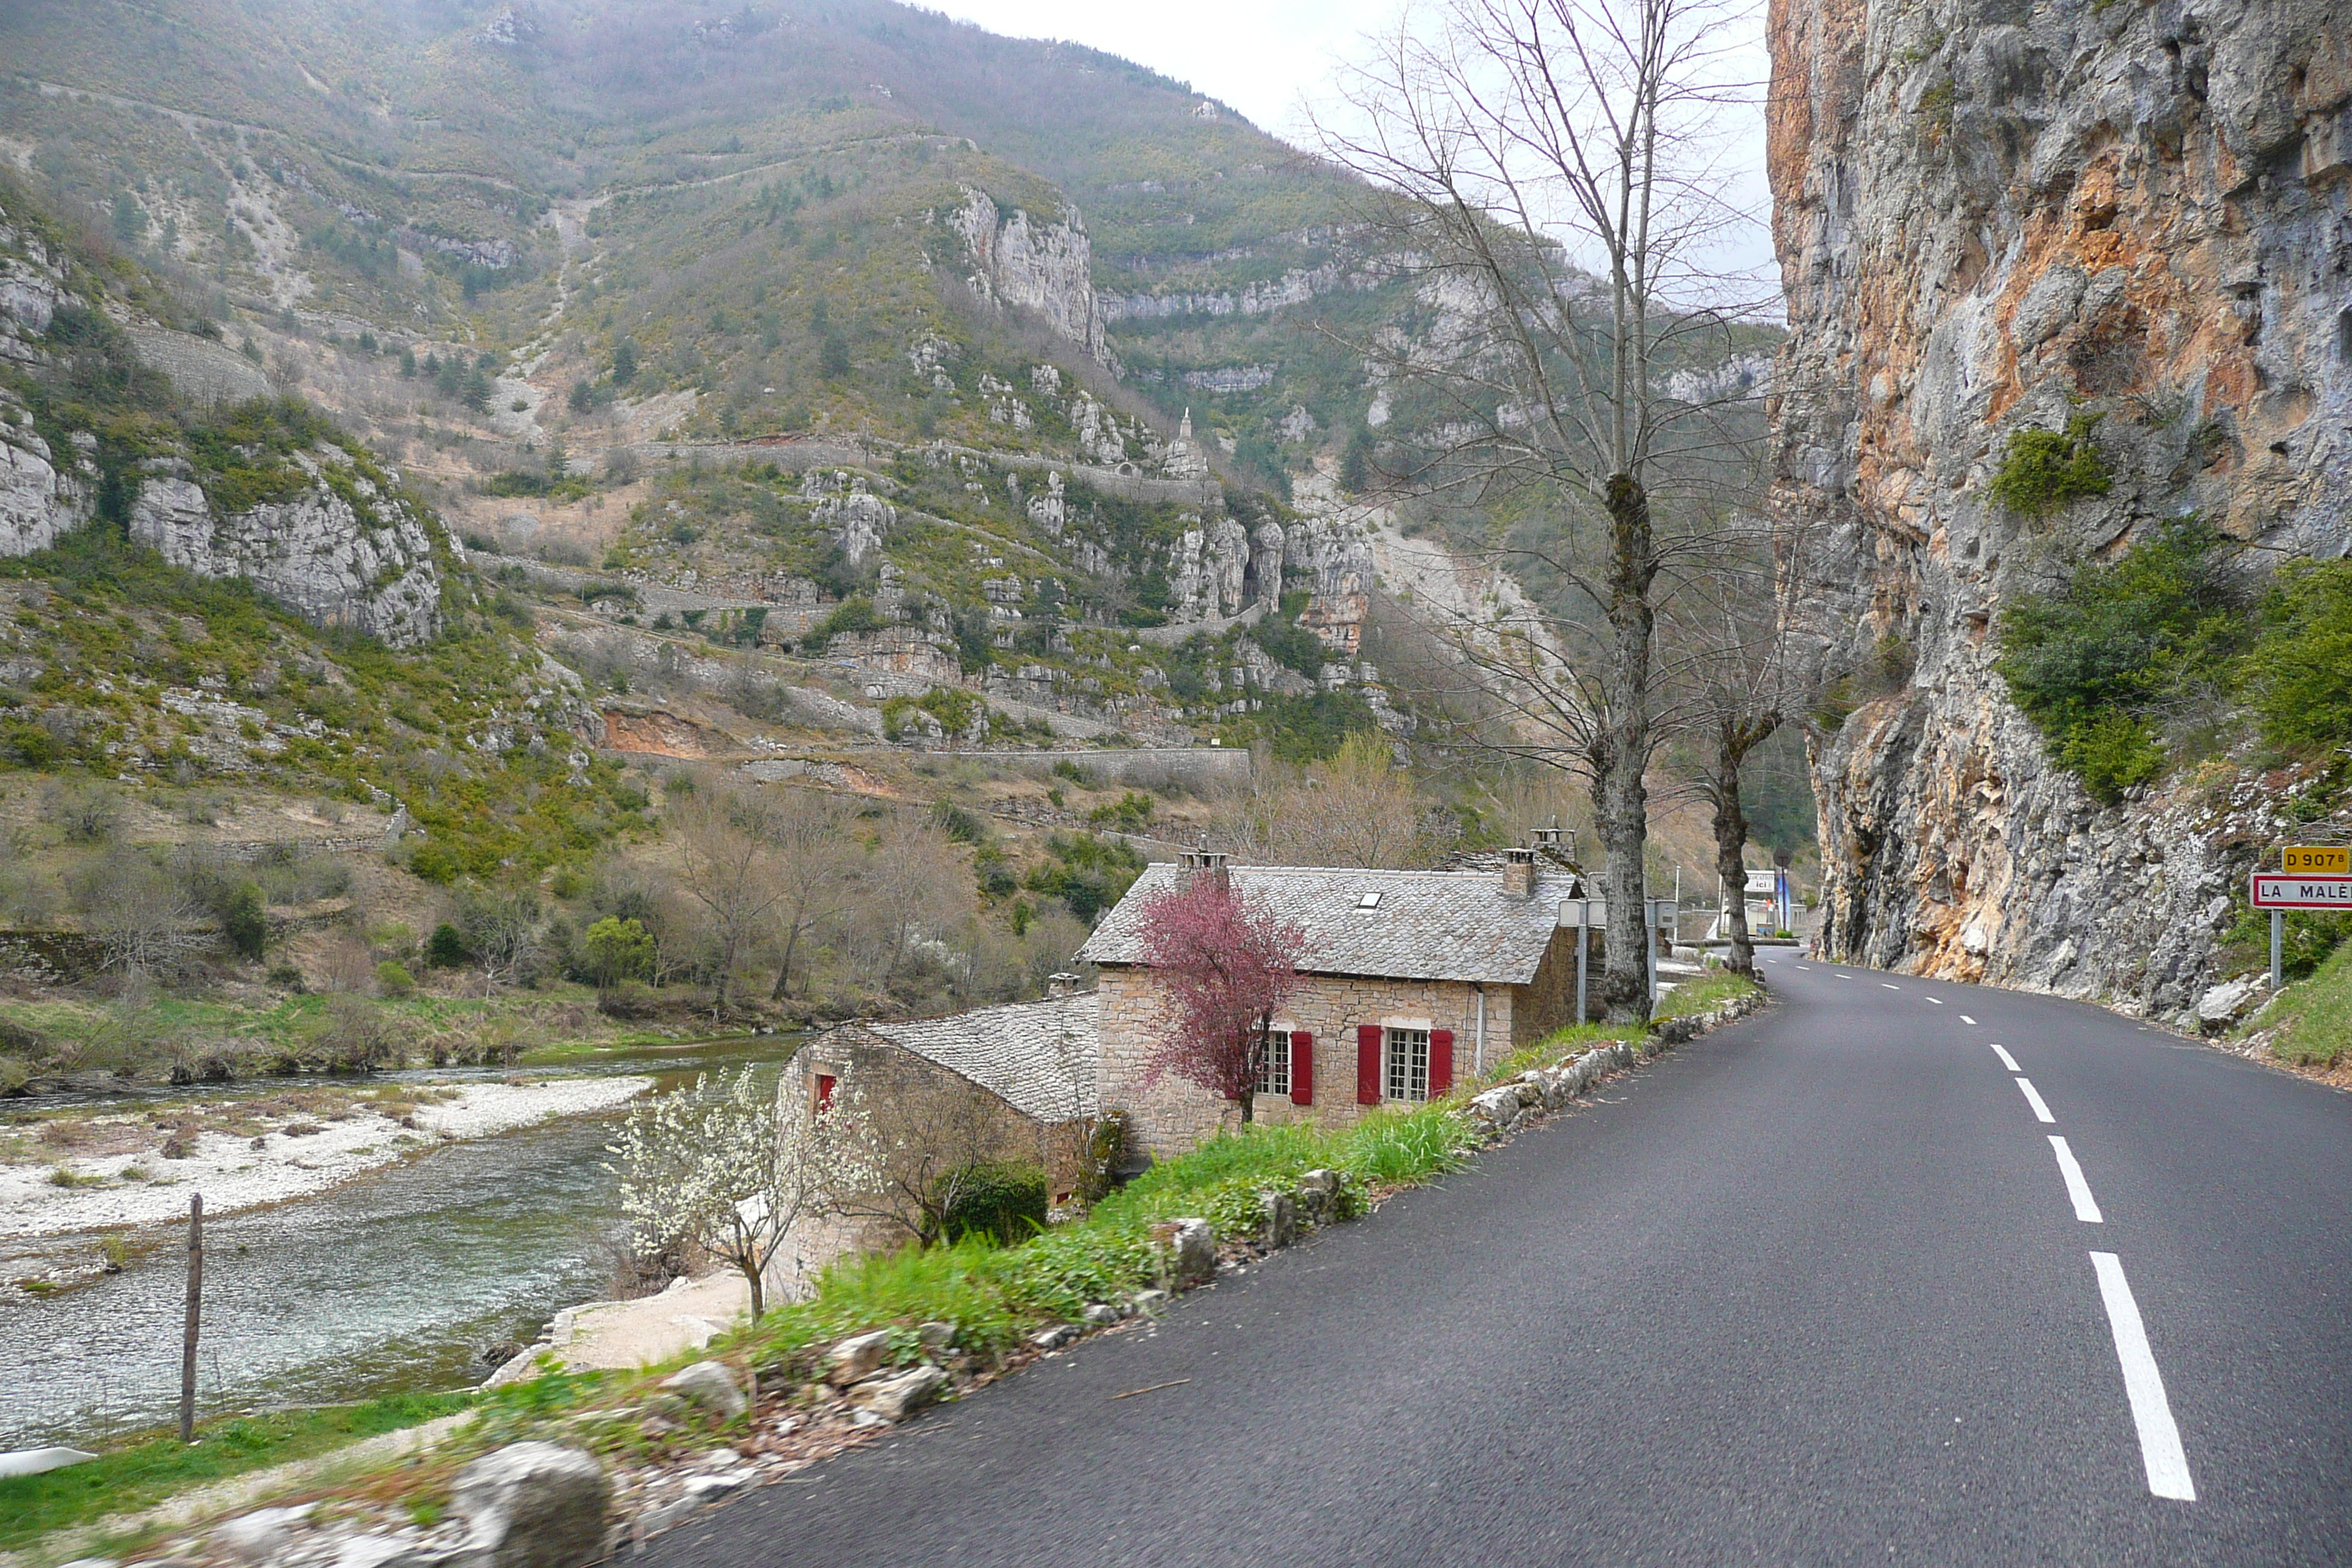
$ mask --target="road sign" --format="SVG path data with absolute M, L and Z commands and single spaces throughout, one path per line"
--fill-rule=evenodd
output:
M 2283 849 L 2283 871 L 2291 874 L 2340 878 L 2352 876 L 2352 847 L 2290 847 Z
M 2257 873 L 2252 877 L 2252 901 L 2255 908 L 2277 910 L 2352 910 L 2352 876 L 2295 876 Z

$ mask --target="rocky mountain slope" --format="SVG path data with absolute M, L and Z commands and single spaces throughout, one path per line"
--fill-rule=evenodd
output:
M 2020 8 L 1776 0 L 1770 163 L 1793 334 L 1780 360 L 1777 502 L 1787 515 L 1823 525 L 1842 564 L 1806 617 L 1835 679 L 1816 751 L 1828 949 L 1866 961 L 2102 998 L 2181 1020 L 2222 974 L 2216 949 L 2243 904 L 2243 878 L 2259 850 L 2328 809 L 2328 759 L 2286 759 L 2225 744 L 2105 802 L 2058 764 L 1996 670 L 2010 611 L 2093 563 L 2116 561 L 2189 513 L 2215 525 L 2249 595 L 2279 562 L 2341 557 L 2352 543 L 2352 17 L 2330 1 L 2172 0 L 2147 5 L 2074 0 Z M 2033 491 L 2017 459 L 2036 451 L 2081 464 L 2081 485 Z

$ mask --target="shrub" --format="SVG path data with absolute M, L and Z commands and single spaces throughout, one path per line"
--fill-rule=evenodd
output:
M 649 980 L 655 967 L 656 943 L 640 921 L 607 915 L 591 925 L 584 936 L 586 964 L 591 981 L 601 988 L 609 988 L 625 981 Z
M 427 968 L 453 968 L 464 966 L 471 957 L 463 935 L 454 923 L 445 921 L 437 924 L 426 942 L 425 962 Z
M 2092 437 L 2099 415 L 2075 415 L 2063 433 L 2024 428 L 2011 433 L 2001 464 L 1988 486 L 1991 497 L 2009 510 L 2029 518 L 2045 518 L 2079 500 L 2109 492 L 2110 481 L 2106 464 Z
M 1996 666 L 2019 705 L 2044 733 L 2053 760 L 2080 775 L 2093 793 L 2112 804 L 2127 788 L 2159 775 L 2167 763 L 2157 721 L 2183 709 L 2201 690 L 2219 691 L 2227 681 L 2230 660 L 2246 640 L 2245 620 L 2215 557 L 2223 541 L 2209 524 L 2190 517 L 2175 521 L 2113 563 L 2083 566 L 2057 594 L 2022 596 L 2004 612 L 2000 637 L 2003 652 Z
M 257 883 L 247 881 L 236 888 L 230 894 L 222 910 L 223 928 L 231 946 L 239 957 L 257 961 L 263 955 L 268 937 L 263 894 Z
M 386 996 L 398 997 L 408 995 L 415 988 L 415 979 L 407 968 L 397 961 L 386 960 L 376 965 L 375 977 L 379 988 Z
M 2248 697 L 2268 742 L 2294 750 L 2329 748 L 2352 742 L 2352 561 L 2296 562 L 2281 569 L 2261 609 L 2262 631 L 2245 659 L 2243 671 Z
M 807 641 L 813 647 L 821 647 L 835 636 L 878 631 L 884 625 L 876 612 L 871 598 L 861 593 L 844 599 L 808 634 Z
M 943 1213 L 943 1238 L 950 1243 L 973 1236 L 989 1237 L 1005 1244 L 1023 1240 L 1041 1230 L 1045 1224 L 1049 1197 L 1047 1176 L 1042 1168 L 1034 1165 L 1004 1163 L 974 1164 L 950 1173 L 939 1183 L 941 1189 L 954 1194 Z

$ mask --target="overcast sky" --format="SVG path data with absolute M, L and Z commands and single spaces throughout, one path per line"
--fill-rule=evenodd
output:
M 1143 64 L 1235 108 L 1263 129 L 1297 143 L 1308 140 L 1301 106 L 1328 98 L 1339 61 L 1360 56 L 1364 34 L 1394 26 L 1404 8 L 1397 0 L 1197 0 L 1177 6 L 1144 5 L 1123 0 L 914 0 L 919 4 L 1002 34 L 1081 43 Z M 1751 134 L 1740 138 L 1738 178 L 1742 205 L 1765 210 L 1761 112 Z M 1767 269 L 1770 260 L 1769 236 L 1759 226 L 1726 260 L 1738 270 Z M 1759 79 L 1766 67 L 1759 45 L 1754 73 Z

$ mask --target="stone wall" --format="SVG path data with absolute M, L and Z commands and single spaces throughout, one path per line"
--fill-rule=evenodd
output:
M 1358 1026 L 1385 1023 L 1453 1030 L 1455 1080 L 1465 1081 L 1481 1070 L 1477 992 L 1467 982 L 1419 982 L 1343 976 L 1305 976 L 1276 1024 L 1313 1035 L 1312 1105 L 1298 1107 L 1289 1096 L 1258 1096 L 1252 1106 L 1255 1119 L 1274 1124 L 1304 1120 L 1333 1128 L 1352 1125 L 1364 1112 L 1357 1099 Z M 1129 1112 L 1138 1146 L 1160 1158 L 1182 1152 L 1239 1120 L 1238 1105 L 1171 1074 L 1146 1087 L 1152 1050 L 1169 1031 L 1163 992 L 1148 970 L 1106 967 L 1100 975 L 1102 1058 L 1097 1079 L 1103 1109 Z M 1573 1008 L 1573 950 L 1566 938 L 1556 941 L 1534 986 L 1486 985 L 1483 1062 L 1486 1068 L 1568 1022 Z M 1563 960 L 1569 976 L 1564 995 L 1551 979 Z
M 1812 737 L 1824 876 L 1821 942 L 1832 954 L 1923 973 L 2055 991 L 2180 1018 L 2214 978 L 2214 947 L 2255 851 L 2278 827 L 2263 779 L 2250 769 L 2137 791 L 2108 808 L 2054 766 L 1994 669 L 2002 608 L 2085 562 L 2115 557 L 2167 519 L 2198 511 L 2241 542 L 2250 574 L 2295 556 L 2337 557 L 2352 541 L 2352 330 L 2344 312 L 2352 269 L 2352 25 L 2329 0 L 2062 0 L 2029 8 L 1897 4 L 1895 0 L 1774 0 L 1769 151 L 1791 331 L 1775 378 L 1776 508 L 1821 531 L 1827 584 L 1795 616 L 1855 710 Z M 2089 415 L 2112 489 L 2039 521 L 2011 514 L 1985 493 L 2013 434 Z

